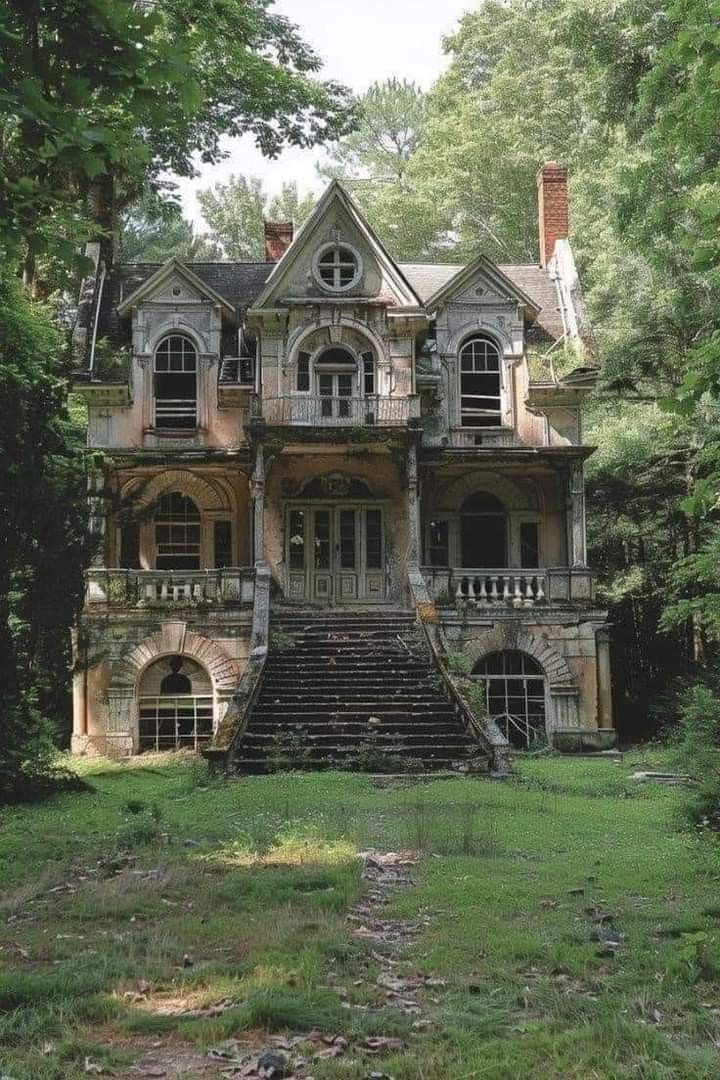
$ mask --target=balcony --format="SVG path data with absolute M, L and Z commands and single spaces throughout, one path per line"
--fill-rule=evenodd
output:
M 143 607 L 157 605 L 226 605 L 234 607 L 252 605 L 254 597 L 255 568 L 231 568 L 185 571 L 154 571 L 114 568 L 99 568 L 86 571 L 86 606 L 103 605 L 114 607 Z
M 422 567 L 422 572 L 430 595 L 438 606 L 453 606 L 465 610 L 496 608 L 528 609 L 546 606 L 550 604 L 587 603 L 592 602 L 592 576 L 586 568 L 549 568 L 543 569 Z
M 255 405 L 256 415 L 270 425 L 282 426 L 349 427 L 401 427 L 420 417 L 420 402 L 418 396 L 404 397 L 394 397 L 374 395 L 362 397 L 296 396 L 257 399 Z

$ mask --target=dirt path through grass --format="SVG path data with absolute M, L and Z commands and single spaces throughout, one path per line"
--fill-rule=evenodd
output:
M 520 764 L 518 779 L 506 785 L 464 778 L 379 787 L 369 777 L 340 774 L 285 774 L 226 784 L 210 783 L 193 760 L 181 757 L 85 766 L 93 791 L 3 813 L 0 822 L 0 1075 L 17 1080 L 71 1080 L 88 1075 L 194 1077 L 237 1075 L 267 1054 L 317 1080 L 362 1080 L 373 1073 L 401 1080 L 556 1078 L 579 1080 L 691 1080 L 717 1075 L 720 1038 L 720 866 L 715 843 L 681 828 L 677 811 L 683 792 L 632 784 L 628 774 L 637 766 L 551 758 Z

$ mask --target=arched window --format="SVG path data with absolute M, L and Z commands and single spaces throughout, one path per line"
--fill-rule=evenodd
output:
M 343 418 L 350 418 L 352 414 L 352 398 L 369 397 L 375 395 L 375 365 L 374 354 L 370 351 L 363 352 L 358 360 L 350 350 L 342 346 L 332 346 L 323 350 L 315 360 L 314 366 L 317 394 L 320 399 L 320 415 L 324 418 L 334 417 Z M 304 385 L 309 385 L 309 377 L 305 377 L 303 368 L 302 376 Z M 299 365 L 298 370 L 298 389 L 300 389 L 301 369 Z M 301 360 L 304 354 L 300 354 Z
M 504 507 L 498 498 L 488 492 L 477 492 L 466 499 L 462 505 L 460 515 L 460 537 L 462 566 L 466 568 L 504 569 L 508 563 L 508 540 L 507 517 Z
M 175 750 L 183 747 L 198 749 L 210 741 L 213 729 L 213 706 L 212 685 L 206 671 L 195 660 L 182 656 L 172 656 L 158 660 L 146 669 L 139 688 L 139 747 L 141 751 Z
M 492 427 L 501 425 L 501 377 L 500 352 L 494 342 L 486 336 L 478 335 L 465 342 L 460 350 L 459 356 L 460 378 L 461 424 L 465 427 Z
M 154 370 L 155 427 L 165 429 L 191 429 L 197 427 L 197 352 L 192 342 L 184 335 L 171 335 L 162 340 L 155 351 Z
M 519 651 L 507 650 L 490 654 L 477 663 L 473 671 L 473 677 L 484 684 L 488 716 L 496 722 L 511 743 L 517 747 L 529 747 L 545 736 L 545 676 L 539 664 L 529 655 Z
M 189 570 L 200 569 L 201 539 L 201 522 L 200 511 L 192 499 L 177 492 L 170 492 L 163 495 L 157 504 L 154 517 L 155 553 L 155 564 L 157 569 L 170 570 Z

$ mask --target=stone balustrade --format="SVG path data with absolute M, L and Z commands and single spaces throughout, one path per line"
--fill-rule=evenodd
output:
M 239 606 L 252 605 L 254 596 L 255 568 L 230 568 L 186 571 L 182 570 L 144 570 L 113 568 L 94 568 L 86 571 L 86 605 L 100 604 L 131 607 L 158 604 L 221 604 Z
M 461 568 L 423 567 L 421 571 L 431 596 L 439 606 L 454 606 L 473 609 L 492 606 L 500 607 L 525 608 L 556 603 L 589 603 L 592 599 L 592 576 L 586 568 L 552 568 L 538 569 L 500 568 Z

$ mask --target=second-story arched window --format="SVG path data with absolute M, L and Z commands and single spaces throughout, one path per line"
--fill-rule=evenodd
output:
M 155 564 L 157 569 L 170 570 L 188 570 L 199 569 L 201 565 L 201 516 L 198 508 L 192 499 L 178 492 L 168 492 L 161 497 L 156 508 L 154 518 L 155 548 Z
M 483 335 L 476 335 L 464 343 L 459 354 L 460 400 L 461 426 L 466 427 L 492 427 L 501 425 L 501 374 L 500 353 L 495 343 L 489 338 Z
M 187 429 L 197 427 L 197 352 L 191 340 L 183 335 L 173 334 L 163 339 L 155 351 L 154 370 L 155 427 L 165 429 Z

